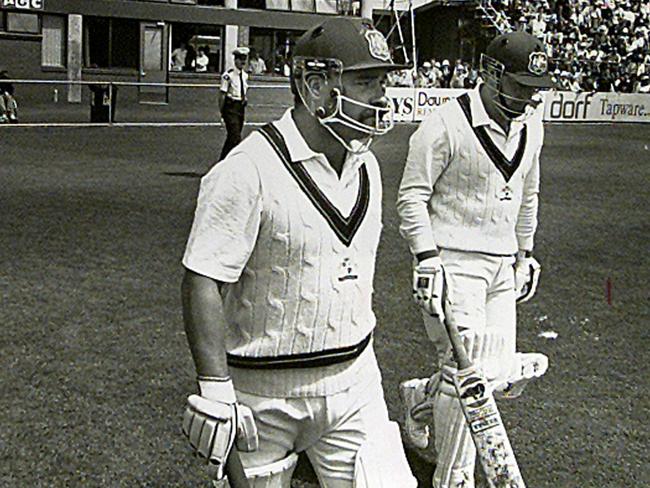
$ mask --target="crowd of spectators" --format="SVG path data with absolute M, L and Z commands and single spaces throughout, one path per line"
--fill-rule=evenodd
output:
M 459 59 L 452 66 L 449 60 L 446 59 L 439 61 L 432 59 L 423 63 L 416 69 L 396 71 L 390 74 L 389 85 L 394 86 L 413 86 L 423 88 L 473 88 L 476 84 L 478 80 L 478 70 L 470 64 Z
M 576 91 L 613 91 L 625 93 L 650 91 L 650 2 L 646 0 L 483 0 L 510 19 L 512 27 L 529 32 L 543 40 L 546 44 L 551 62 L 551 72 L 560 89 Z
M 495 20 L 503 23 L 500 28 L 525 30 L 544 41 L 550 60 L 550 70 L 558 89 L 572 91 L 595 91 L 627 93 L 637 92 L 650 94 L 650 1 L 646 0 L 482 0 L 485 5 L 493 7 L 497 12 Z M 477 67 L 459 60 L 452 67 L 448 60 L 438 61 L 432 59 L 421 64 L 417 71 L 407 70 L 395 73 L 388 82 L 394 86 L 407 86 L 453 88 L 469 88 L 475 85 L 478 77 Z

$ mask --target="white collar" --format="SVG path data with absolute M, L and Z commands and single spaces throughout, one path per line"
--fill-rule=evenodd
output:
M 292 115 L 293 109 L 292 107 L 285 112 L 281 118 L 274 122 L 274 124 L 283 136 L 292 163 L 295 163 L 311 159 L 316 159 L 329 166 L 329 163 L 323 153 L 316 152 L 311 149 L 303 137 L 295 123 Z M 365 160 L 364 153 L 356 154 L 348 152 L 344 166 L 344 173 L 353 170 L 355 171 Z M 361 142 L 354 140 L 350 142 L 353 148 L 360 146 Z
M 477 127 L 487 125 L 494 130 L 505 134 L 500 125 L 490 118 L 486 110 L 480 95 L 480 88 L 484 83 L 480 82 L 474 89 L 468 91 L 470 102 L 470 106 L 472 117 L 472 126 Z M 517 120 L 511 120 L 510 129 L 507 135 L 510 138 L 518 134 L 523 128 L 525 123 Z

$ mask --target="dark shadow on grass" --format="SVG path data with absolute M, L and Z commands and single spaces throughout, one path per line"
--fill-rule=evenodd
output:
M 168 176 L 182 177 L 189 178 L 201 178 L 203 177 L 205 173 L 203 173 L 188 171 L 190 172 L 164 172 L 162 173 Z

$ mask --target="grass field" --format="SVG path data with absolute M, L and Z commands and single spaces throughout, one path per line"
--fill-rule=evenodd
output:
M 220 128 L 125 128 L 27 129 L 0 129 L 0 291 L 2 298 L 0 313 L 0 487 L 133 487 L 206 486 L 204 470 L 191 455 L 179 429 L 186 395 L 194 390 L 194 372 L 182 325 L 179 298 L 182 253 L 191 222 L 200 175 L 211 166 L 225 136 Z M 536 254 L 544 269 L 535 301 L 520 307 L 519 349 L 543 351 L 552 360 L 549 372 L 519 399 L 501 406 L 528 488 L 637 487 L 650 486 L 647 458 L 650 441 L 650 372 L 648 367 L 649 239 L 650 126 L 550 126 L 543 156 L 541 208 Z M 376 346 L 391 415 L 399 418 L 396 388 L 400 379 L 430 373 L 431 353 L 409 293 L 409 255 L 398 233 L 394 203 L 411 127 L 401 126 L 374 146 L 382 165 L 385 190 L 385 225 L 377 264 L 375 308 L 379 323 Z M 423 487 L 430 486 L 431 453 L 408 450 L 408 458 Z M 298 469 L 299 486 L 315 486 L 313 475 L 304 461 Z M 606 300 L 605 283 L 612 282 L 612 304 Z M 542 331 L 558 332 L 555 341 L 538 336 Z

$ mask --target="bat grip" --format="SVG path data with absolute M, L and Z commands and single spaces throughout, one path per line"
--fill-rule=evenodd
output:
M 456 324 L 451 314 L 450 308 L 448 305 L 445 315 L 444 324 L 451 343 L 453 354 L 459 369 L 465 369 L 471 367 L 472 364 L 464 346 L 463 340 L 459 332 Z

